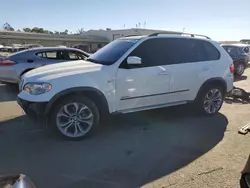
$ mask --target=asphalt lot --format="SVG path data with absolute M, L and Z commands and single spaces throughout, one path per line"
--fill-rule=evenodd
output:
M 33 122 L 26 117 L 16 102 L 17 89 L 0 83 L 0 145 L 1 151 L 0 174 L 6 174 L 23 173 L 29 175 L 39 188 L 98 187 L 169 187 L 174 188 L 184 187 L 205 188 L 210 187 L 229 188 L 237 187 L 241 171 L 250 153 L 250 135 L 241 135 L 237 133 L 238 128 L 250 122 L 250 104 L 245 104 L 235 101 L 231 103 L 224 103 L 221 113 L 213 117 L 199 117 L 193 114 L 191 110 L 185 107 L 178 107 L 156 110 L 125 115 L 114 116 L 108 121 L 102 124 L 101 130 L 93 137 L 77 142 L 67 141 L 56 135 L 37 122 Z M 250 76 L 250 69 L 248 69 L 243 77 L 234 83 L 250 92 L 250 81 L 246 79 Z

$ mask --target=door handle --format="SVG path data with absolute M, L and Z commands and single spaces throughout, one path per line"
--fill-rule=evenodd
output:
M 167 75 L 168 74 L 167 71 L 162 71 L 157 74 L 161 75 Z
M 203 71 L 207 71 L 211 69 L 208 67 L 203 67 Z

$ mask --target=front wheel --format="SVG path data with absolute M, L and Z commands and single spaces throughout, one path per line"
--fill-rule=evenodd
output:
M 70 97 L 60 101 L 53 109 L 52 111 L 52 115 L 50 118 L 51 125 L 55 127 L 60 134 L 68 139 L 74 140 L 79 139 L 85 138 L 87 136 L 91 133 L 95 131 L 99 123 L 99 113 L 97 108 L 95 104 L 91 100 L 86 98 L 82 96 L 81 97 L 77 96 L 70 96 Z
M 198 97 L 196 102 L 197 108 L 201 114 L 209 116 L 216 114 L 221 108 L 223 103 L 224 97 L 224 92 L 222 88 L 218 86 L 214 85 L 210 85 L 203 89 Z

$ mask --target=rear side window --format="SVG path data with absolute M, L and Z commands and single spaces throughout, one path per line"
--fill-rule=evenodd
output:
M 177 58 L 177 63 L 189 63 L 194 62 L 207 61 L 207 58 L 206 53 L 204 50 L 204 48 L 201 40 L 187 39 L 175 39 L 177 43 L 173 44 L 175 47 L 174 51 L 172 52 L 174 55 L 174 59 L 176 60 Z
M 81 54 L 77 52 L 73 52 L 71 51 L 67 54 L 69 54 L 69 59 L 72 60 L 83 60 L 87 58 L 88 57 L 85 57 Z
M 63 53 L 60 51 L 48 51 L 46 52 L 40 52 L 36 53 L 36 57 L 37 56 L 41 58 L 52 59 L 60 59 L 60 60 L 64 59 L 63 57 Z

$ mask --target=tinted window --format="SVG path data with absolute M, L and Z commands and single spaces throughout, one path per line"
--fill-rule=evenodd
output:
M 136 56 L 141 58 L 142 64 L 139 66 L 144 67 L 148 67 L 153 66 L 164 65 L 166 62 L 166 52 L 168 48 L 169 48 L 171 44 L 167 43 L 167 45 L 165 39 L 158 38 L 156 39 L 150 39 L 145 41 L 141 44 L 135 49 L 133 50 L 129 56 Z
M 176 41 L 177 42 L 173 44 L 174 46 L 174 50 L 171 52 L 174 54 L 173 57 L 175 59 L 175 63 L 187 63 L 203 61 L 207 61 L 206 53 L 203 46 L 203 41 L 194 39 L 175 39 Z
M 220 53 L 217 49 L 217 48 L 212 45 L 211 43 L 205 41 L 201 41 L 199 42 L 203 43 L 203 45 L 206 55 L 206 60 L 210 61 L 215 60 L 216 60 L 220 59 Z
M 216 48 L 211 44 L 205 41 L 193 39 L 173 38 L 158 38 L 154 39 L 150 39 L 145 41 L 136 48 L 129 56 L 136 56 L 141 58 L 142 64 L 138 67 L 144 67 L 164 65 L 197 62 L 215 60 L 220 58 L 220 54 Z M 127 68 L 126 59 L 121 66 L 123 68 Z
M 223 46 L 223 47 L 229 54 L 234 55 L 238 53 L 238 48 L 234 46 Z
M 83 60 L 87 58 L 85 57 L 81 54 L 77 52 L 70 52 L 72 51 L 68 52 L 68 56 L 70 60 Z
M 120 39 L 112 42 L 107 45 L 99 50 L 97 52 L 90 56 L 88 60 L 93 62 L 105 65 L 110 65 L 114 63 L 135 44 L 138 40 L 139 39 L 130 39 L 122 40 L 124 39 Z

